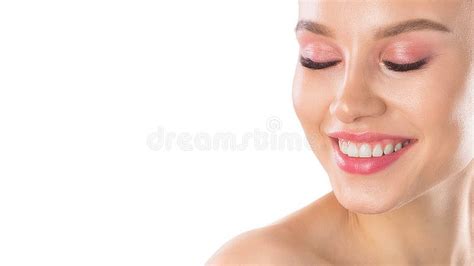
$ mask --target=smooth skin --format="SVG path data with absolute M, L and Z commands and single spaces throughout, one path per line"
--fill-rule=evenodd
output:
M 320 61 L 341 60 L 337 65 L 317 70 L 304 67 L 298 61 L 293 84 L 293 101 L 295 110 L 315 155 L 328 174 L 333 190 L 305 207 L 268 226 L 245 232 L 228 241 L 207 261 L 206 265 L 426 265 L 474 265 L 474 57 L 474 8 L 471 0 L 366 0 L 300 0 L 299 19 L 323 24 L 333 33 L 329 37 L 304 28 L 295 31 L 300 48 L 299 53 Z M 419 140 L 406 154 L 386 169 L 371 175 L 357 175 L 346 173 L 337 166 L 333 158 L 333 148 L 327 133 L 339 130 L 354 132 L 376 132 L 414 137 Z M 400 22 L 420 18 L 444 24 L 450 31 L 418 29 L 374 39 L 374 34 Z M 417 61 L 425 57 L 431 58 L 422 69 L 405 72 L 394 72 L 382 64 L 384 60 L 401 63 Z

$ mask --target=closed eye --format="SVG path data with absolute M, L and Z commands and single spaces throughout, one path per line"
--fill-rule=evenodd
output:
M 300 56 L 300 61 L 301 65 L 307 68 L 311 69 L 315 69 L 315 70 L 327 68 L 335 65 L 339 63 L 341 60 L 325 62 L 315 62 L 307 58 Z
M 419 61 L 413 63 L 401 64 L 396 64 L 392 62 L 388 61 L 383 61 L 384 65 L 390 70 L 398 72 L 405 72 L 419 69 L 423 67 L 427 62 L 427 60 L 426 58 Z
M 398 64 L 388 61 L 383 61 L 384 65 L 390 70 L 397 72 L 405 72 L 420 69 L 427 63 L 427 58 L 426 58 L 419 61 L 412 63 L 402 64 Z M 323 62 L 315 62 L 307 58 L 300 56 L 300 61 L 301 65 L 305 67 L 310 69 L 317 70 L 328 68 L 337 64 L 342 60 Z

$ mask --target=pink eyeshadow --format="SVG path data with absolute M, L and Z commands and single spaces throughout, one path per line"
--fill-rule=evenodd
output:
M 339 58 L 336 52 L 331 47 L 322 45 L 315 45 L 311 44 L 309 45 L 305 45 L 307 46 L 301 48 L 301 55 L 304 57 L 316 62 L 325 62 L 333 60 L 338 60 Z
M 416 43 L 405 41 L 401 41 L 391 45 L 383 52 L 382 56 L 382 60 L 385 60 L 401 64 L 408 63 L 412 63 L 420 60 L 427 57 L 429 54 L 429 47 L 422 43 Z
M 300 52 L 302 56 L 316 62 L 325 62 L 337 60 L 340 60 L 340 56 L 337 48 L 330 44 L 323 38 L 319 37 L 315 37 L 311 35 L 305 34 L 299 34 L 298 38 L 300 46 Z

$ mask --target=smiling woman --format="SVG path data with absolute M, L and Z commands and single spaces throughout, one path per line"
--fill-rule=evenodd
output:
M 312 265 L 323 263 L 342 265 L 362 264 L 431 265 L 474 265 L 474 120 L 473 4 L 470 0 L 420 1 L 330 1 L 306 0 L 299 2 L 299 18 L 296 28 L 296 38 L 300 48 L 293 86 L 293 101 L 295 110 L 314 153 L 327 173 L 333 190 L 305 207 L 268 226 L 245 232 L 229 241 L 210 258 L 207 265 L 249 264 Z

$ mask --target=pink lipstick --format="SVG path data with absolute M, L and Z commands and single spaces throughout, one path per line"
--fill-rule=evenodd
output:
M 381 171 L 393 163 L 406 153 L 416 142 L 416 139 L 409 137 L 367 132 L 357 134 L 340 131 L 328 134 L 331 138 L 333 149 L 333 156 L 337 165 L 344 171 L 353 174 L 369 175 Z M 397 143 L 404 142 L 405 144 L 403 147 L 388 154 L 379 155 L 378 157 L 352 157 L 344 153 L 341 149 L 339 144 L 339 140 L 360 144 L 363 143 L 367 144 L 384 143 Z

